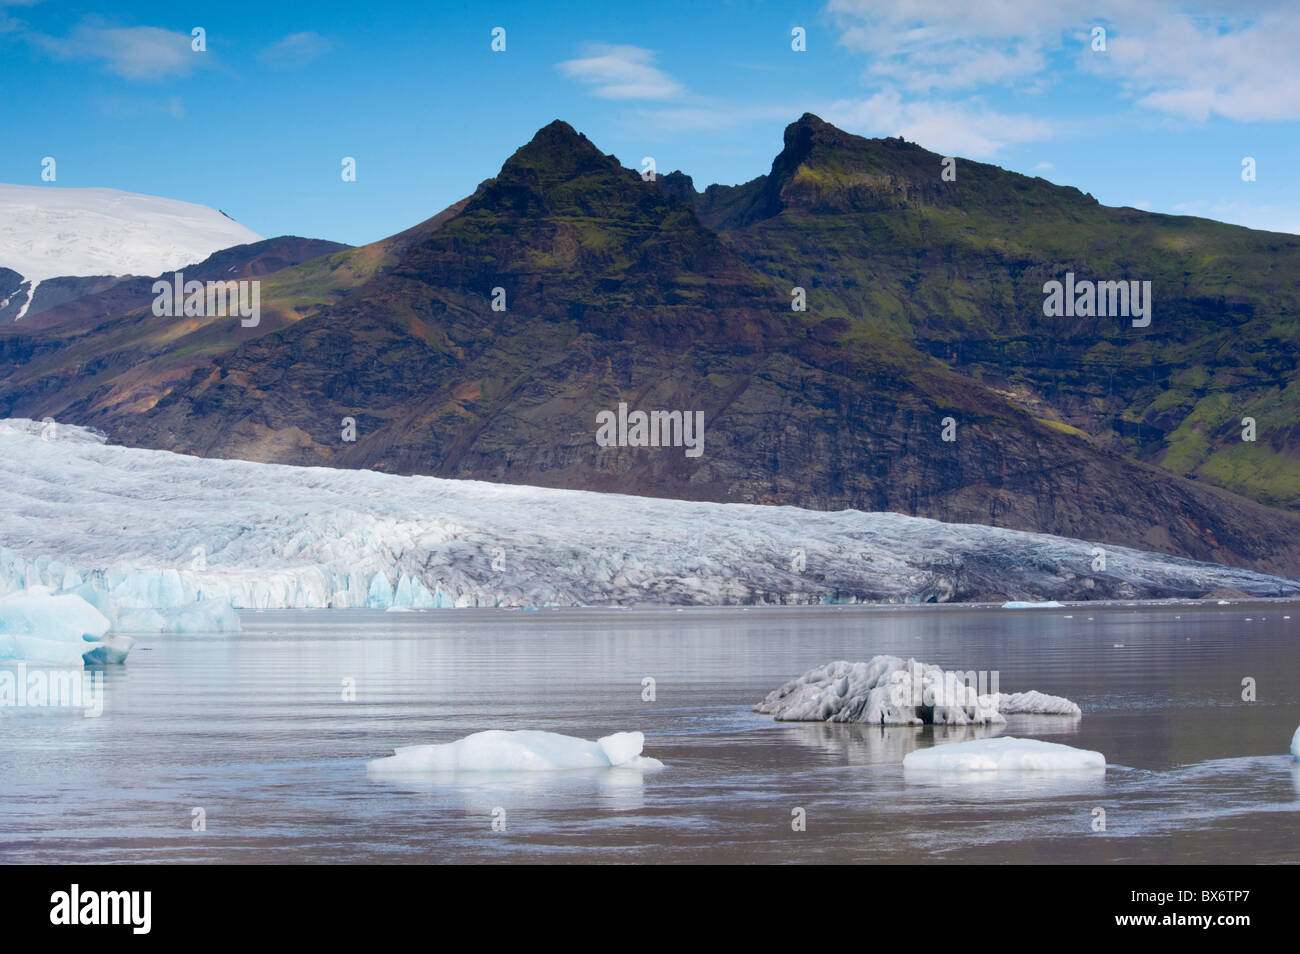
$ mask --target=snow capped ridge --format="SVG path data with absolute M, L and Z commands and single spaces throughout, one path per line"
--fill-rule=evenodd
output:
M 67 188 L 51 186 L 25 186 L 0 183 L 0 265 L 14 270 L 32 283 L 28 298 L 41 280 L 61 276 L 127 275 L 153 276 L 199 262 L 218 250 L 262 240 L 261 236 L 213 208 L 188 202 L 103 188 Z
M 208 459 L 111 445 L 83 428 L 14 419 L 0 422 L 0 505 L 9 517 L 0 526 L 0 593 L 31 585 L 89 587 L 140 613 L 163 608 L 172 614 L 197 603 L 248 608 L 402 607 L 682 604 L 717 605 L 780 603 L 927 602 L 997 587 L 1007 596 L 1039 600 L 1076 592 L 1121 598 L 1196 596 L 1221 585 L 1259 596 L 1300 595 L 1300 584 L 1279 577 L 1113 547 L 1104 574 L 1091 575 L 1091 543 L 980 526 L 949 524 L 891 513 L 819 512 L 787 507 L 692 502 L 325 468 Z

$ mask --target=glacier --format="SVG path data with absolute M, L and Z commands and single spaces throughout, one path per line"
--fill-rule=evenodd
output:
M 238 609 L 511 607 L 661 604 L 727 605 L 942 602 L 996 592 L 1013 599 L 1038 602 L 1067 595 L 1120 599 L 1193 598 L 1221 586 L 1259 597 L 1300 596 L 1300 581 L 1119 547 L 1107 547 L 1107 570 L 1091 571 L 1093 542 L 885 513 L 693 502 L 363 471 L 214 459 L 112 445 L 89 428 L 12 418 L 0 424 L 0 594 L 37 585 L 80 594 L 106 614 L 117 631 L 236 630 Z
M 772 715 L 779 721 L 802 721 L 896 725 L 1002 725 L 1006 714 L 1058 715 L 1077 718 L 1082 712 L 1071 700 L 1034 691 L 1003 693 L 988 685 L 989 674 L 944 670 L 940 667 L 890 655 L 877 655 L 867 662 L 836 661 L 810 670 L 772 691 L 754 709 L 757 713 Z
M 904 773 L 1057 772 L 1105 772 L 1106 760 L 1102 753 L 1039 740 L 1010 737 L 1000 737 L 938 745 L 910 752 L 903 759 Z
M 200 262 L 219 250 L 260 241 L 261 236 L 214 209 L 188 202 L 103 188 L 73 188 L 0 184 L 0 266 L 12 269 L 32 283 L 60 276 L 133 275 L 154 276 Z
M 640 731 L 615 733 L 593 742 L 580 738 L 539 730 L 486 730 L 449 743 L 396 747 L 395 755 L 367 762 L 367 771 L 374 774 L 396 774 L 442 772 L 529 772 L 619 768 L 652 771 L 665 767 L 658 760 L 641 755 L 645 737 Z

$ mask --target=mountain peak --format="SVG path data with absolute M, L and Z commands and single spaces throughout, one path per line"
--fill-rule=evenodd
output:
M 784 135 L 785 150 L 796 150 L 816 144 L 825 144 L 830 145 L 847 140 L 856 138 L 812 113 L 805 112 L 799 119 L 787 126 Z
M 516 151 L 503 165 L 497 180 L 527 179 L 543 187 L 612 165 L 618 165 L 613 157 L 603 155 L 587 137 L 562 120 L 557 119 L 538 130 L 531 140 Z

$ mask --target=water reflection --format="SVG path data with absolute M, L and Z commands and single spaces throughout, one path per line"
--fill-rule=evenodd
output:
M 618 767 L 544 772 L 529 771 L 415 773 L 399 775 L 368 772 L 368 776 L 379 785 L 394 792 L 421 795 L 436 804 L 455 804 L 468 813 L 489 816 L 496 809 L 539 811 L 560 810 L 595 797 L 599 799 L 601 808 L 618 811 L 638 810 L 644 807 L 645 783 L 642 770 Z

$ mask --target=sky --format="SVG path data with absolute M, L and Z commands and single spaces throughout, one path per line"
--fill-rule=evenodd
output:
M 1160 2 L 1153 0 L 821 0 L 817 2 L 716 2 L 386 3 L 131 2 L 123 4 L 0 0 L 0 182 L 65 187 L 111 187 L 217 207 L 263 236 L 290 234 L 361 244 L 404 230 L 470 193 L 543 125 L 562 118 L 632 169 L 651 156 L 659 173 L 682 169 L 702 188 L 713 182 L 735 184 L 768 172 L 788 124 L 807 111 L 861 136 L 901 135 L 943 155 L 977 159 L 1087 191 L 1103 202 L 1300 234 L 1300 4 L 1291 0 Z M 343 181 L 343 159 L 355 159 L 355 181 Z M 1242 180 L 1245 158 L 1254 159 L 1255 181 Z M 491 49 L 496 28 L 504 29 L 505 50 Z M 41 179 L 53 157 L 55 181 Z

